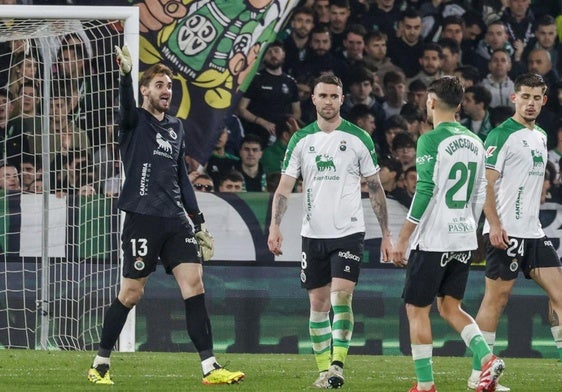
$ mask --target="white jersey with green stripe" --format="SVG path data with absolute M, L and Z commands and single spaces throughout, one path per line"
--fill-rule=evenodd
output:
M 544 130 L 537 126 L 531 130 L 513 119 L 509 118 L 490 132 L 486 140 L 487 155 L 486 160 L 486 167 L 497 171 L 501 174 L 494 187 L 496 195 L 496 208 L 501 224 L 509 236 L 524 238 L 540 238 L 545 235 L 539 219 L 540 205 L 540 198 L 544 180 L 546 163 L 548 158 L 547 143 L 547 136 Z M 483 232 L 489 234 L 489 224 L 486 220 Z
M 365 231 L 365 226 L 361 198 L 360 179 L 378 173 L 379 169 L 373 141 L 368 133 L 346 120 L 342 120 L 341 124 L 334 131 L 326 132 L 320 129 L 317 122 L 311 123 L 294 134 L 289 142 L 282 168 L 282 173 L 297 178 L 302 175 L 303 181 L 303 192 L 304 212 L 301 235 L 310 238 L 340 238 L 351 234 Z
M 482 141 L 473 133 L 457 122 L 445 122 L 439 124 L 435 129 L 421 136 L 417 142 L 416 165 L 418 177 L 415 194 L 406 219 L 418 224 L 411 238 L 410 245 L 412 249 L 441 252 L 474 250 L 478 247 L 476 232 L 479 219 L 485 199 L 486 186 L 485 171 L 485 150 Z

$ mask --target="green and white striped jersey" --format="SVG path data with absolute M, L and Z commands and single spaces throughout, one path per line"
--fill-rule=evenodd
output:
M 301 235 L 310 238 L 340 238 L 355 233 L 365 231 L 365 226 L 361 198 L 360 182 L 361 176 L 370 176 L 376 174 L 379 170 L 373 141 L 368 133 L 344 119 L 333 132 L 323 132 L 315 121 L 294 134 L 289 142 L 282 167 L 282 173 L 298 179 L 301 174 L 303 178 L 303 192 L 304 212 Z
M 457 122 L 446 122 L 440 124 L 433 130 L 421 136 L 418 140 L 416 158 L 416 166 L 418 177 L 415 194 L 407 218 L 417 226 L 411 238 L 410 246 L 421 250 L 443 252 L 472 250 L 477 248 L 476 230 L 485 199 L 486 186 L 485 173 L 485 150 L 482 141 L 473 133 Z
M 544 180 L 546 163 L 548 158 L 547 145 L 547 136 L 544 130 L 537 126 L 533 129 L 529 129 L 512 118 L 511 117 L 490 132 L 486 140 L 486 167 L 498 171 L 500 176 L 495 185 L 497 212 L 503 227 L 509 236 L 525 238 L 542 238 L 544 234 L 539 218 L 540 198 Z M 483 233 L 488 233 L 490 227 L 486 220 Z

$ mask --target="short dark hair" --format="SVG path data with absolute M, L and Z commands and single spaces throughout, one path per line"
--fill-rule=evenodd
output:
M 314 15 L 314 11 L 310 8 L 305 6 L 299 6 L 294 9 L 292 13 L 291 18 L 293 18 L 297 15 L 299 14 L 303 14 L 311 16 L 314 20 L 315 13 Z
M 428 88 L 428 93 L 434 93 L 440 101 L 444 103 L 448 107 L 452 109 L 457 107 L 462 101 L 464 93 L 464 88 L 459 78 L 452 76 L 446 76 L 432 81 Z
M 240 150 L 245 143 L 253 144 L 259 144 L 261 148 L 263 148 L 262 143 L 262 139 L 258 136 L 255 134 L 250 133 L 246 133 L 244 137 L 242 139 L 240 143 Z
M 322 83 L 336 85 L 343 89 L 343 84 L 340 78 L 338 77 L 334 74 L 330 72 L 331 73 L 326 73 L 321 75 L 314 80 L 313 85 L 313 90 L 318 84 Z
M 365 37 L 367 33 L 367 31 L 365 27 L 361 24 L 354 23 L 356 24 L 351 24 L 346 28 L 345 33 L 345 37 L 346 37 L 351 33 Z
M 405 133 L 408 129 L 408 124 L 406 120 L 401 115 L 397 114 L 391 116 L 386 120 L 385 125 L 385 132 L 390 129 L 395 128 L 399 128 L 403 130 Z
M 480 85 L 475 85 L 470 87 L 465 90 L 465 94 L 468 93 L 473 93 L 475 103 L 484 103 L 484 109 L 486 110 L 488 109 L 492 99 L 492 95 L 488 88 Z
M 456 54 L 460 53 L 460 48 L 461 50 L 459 43 L 453 39 L 452 38 L 444 37 L 445 38 L 441 38 L 438 42 L 438 45 L 443 49 L 448 48 L 452 54 Z
M 551 15 L 547 15 L 545 14 L 536 19 L 534 25 L 534 31 L 535 31 L 541 26 L 545 26 L 556 25 L 556 21 Z
M 387 72 L 386 72 L 383 77 L 383 86 L 387 86 L 390 84 L 406 83 L 406 78 L 405 74 L 401 71 L 395 70 L 391 70 Z
M 373 76 L 372 72 L 363 66 L 357 66 L 352 68 L 351 72 L 349 74 L 347 81 L 350 85 L 363 82 L 368 80 L 373 85 Z
M 420 58 L 423 57 L 426 51 L 434 51 L 438 53 L 439 58 L 443 58 L 443 51 L 442 47 L 438 44 L 433 42 L 428 42 L 423 45 L 423 47 Z
M 443 30 L 446 26 L 451 25 L 458 25 L 462 27 L 466 26 L 464 20 L 461 16 L 457 15 L 449 15 L 445 17 L 444 17 L 441 23 Z
M 241 172 L 237 170 L 233 169 L 220 178 L 219 185 L 223 183 L 227 180 L 229 180 L 235 182 L 244 182 L 244 178 Z
M 474 85 L 475 84 L 477 84 L 481 81 L 481 76 L 479 70 L 475 66 L 469 65 L 466 65 L 458 67 L 454 70 L 454 72 L 458 72 L 462 75 L 463 79 L 472 81 Z
M 536 73 L 527 73 L 519 75 L 515 80 L 514 83 L 514 91 L 516 92 L 520 91 L 523 86 L 534 88 L 532 87 L 541 87 L 543 91 L 543 95 L 546 92 L 547 86 L 546 82 L 542 76 Z
M 399 148 L 415 148 L 416 146 L 415 142 L 410 134 L 406 132 L 405 132 L 397 134 L 393 139 L 392 142 L 392 150 L 395 150 Z
M 374 29 L 366 34 L 364 39 L 366 44 L 367 43 L 373 40 L 379 41 L 381 40 L 388 41 L 388 36 L 384 33 L 377 29 Z
M 420 79 L 413 79 L 408 86 L 408 92 L 423 91 L 427 91 L 427 85 Z
M 399 178 L 403 171 L 402 165 L 400 161 L 399 161 L 395 158 L 389 156 L 382 159 L 380 163 L 380 168 L 387 167 L 390 172 L 394 172 L 396 173 L 395 180 Z
M 364 118 L 369 115 L 375 117 L 375 116 L 372 110 L 367 105 L 363 104 L 355 104 L 351 109 L 348 115 L 348 120 L 352 122 L 352 123 L 356 123 L 358 119 Z
M 416 105 L 412 103 L 408 102 L 401 107 L 400 114 L 408 123 L 411 123 L 415 121 L 423 121 L 424 119 L 424 115 L 421 109 Z

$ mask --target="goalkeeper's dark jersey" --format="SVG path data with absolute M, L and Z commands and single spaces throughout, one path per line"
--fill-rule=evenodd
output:
M 120 111 L 121 119 L 118 139 L 124 170 L 125 181 L 119 199 L 118 207 L 122 210 L 151 216 L 168 217 L 185 216 L 185 212 L 194 213 L 199 211 L 195 195 L 187 175 L 187 171 L 184 159 L 185 150 L 183 125 L 177 118 L 166 114 L 161 122 L 147 111 L 136 107 L 130 73 L 120 79 Z

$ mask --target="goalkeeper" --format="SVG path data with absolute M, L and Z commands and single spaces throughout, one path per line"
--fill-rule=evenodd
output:
M 141 109 L 136 107 L 131 79 L 132 61 L 127 47 L 115 47 L 120 73 L 120 124 L 118 140 L 124 168 L 125 180 L 117 207 L 126 212 L 122 234 L 123 266 L 123 280 L 117 297 L 106 312 L 98 352 L 88 373 L 88 380 L 97 384 L 113 384 L 109 372 L 111 352 L 125 323 L 128 313 L 141 299 L 148 276 L 155 270 L 159 258 L 167 273 L 174 275 L 184 300 L 188 334 L 200 356 L 203 373 L 203 384 L 229 384 L 241 381 L 245 375 L 241 372 L 232 372 L 220 366 L 214 356 L 211 328 L 205 302 L 201 262 L 210 259 L 213 254 L 213 238 L 205 228 L 203 215 L 199 210 L 194 191 L 189 181 L 184 160 L 185 149 L 183 125 L 177 118 L 167 114 L 172 98 L 172 71 L 162 64 L 153 65 L 143 73 L 140 82 L 140 93 L 143 98 Z M 187 215 L 192 220 L 194 231 L 190 224 Z

